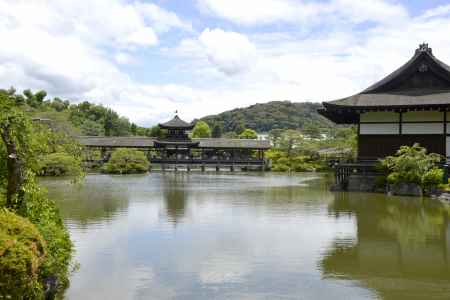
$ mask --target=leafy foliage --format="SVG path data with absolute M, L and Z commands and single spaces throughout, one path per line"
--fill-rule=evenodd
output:
M 70 237 L 57 208 L 54 202 L 48 199 L 46 192 L 38 186 L 32 172 L 27 172 L 27 179 L 24 187 L 25 195 L 25 200 L 17 211 L 18 214 L 30 220 L 39 230 L 47 244 L 48 254 L 40 271 L 41 278 L 47 278 L 55 276 L 59 282 L 59 290 L 62 291 L 68 284 L 68 278 L 70 263 L 73 252 L 73 246 Z
M 113 152 L 109 161 L 104 165 L 103 170 L 104 172 L 114 174 L 123 174 L 140 173 L 144 173 L 148 171 L 150 163 L 143 152 L 138 150 L 123 148 L 119 148 Z
M 198 121 L 193 129 L 192 133 L 192 137 L 195 138 L 207 138 L 211 137 L 211 131 L 209 126 L 206 122 L 202 121 Z
M 0 295 L 6 299 L 39 299 L 43 298 L 42 289 L 42 274 L 40 272 L 43 264 L 47 258 L 47 251 L 45 242 L 37 228 L 30 222 L 26 219 L 6 210 L 0 211 Z
M 215 124 L 223 124 L 223 128 L 225 132 L 235 131 L 238 135 L 246 128 L 252 129 L 258 132 L 268 132 L 274 129 L 307 129 L 313 132 L 315 127 L 321 130 L 327 130 L 333 127 L 333 123 L 317 113 L 317 109 L 321 108 L 321 104 L 308 102 L 300 103 L 295 103 L 288 101 L 275 101 L 266 103 L 253 105 L 245 108 L 241 108 L 228 111 L 215 115 L 207 116 L 201 119 L 206 122 L 211 126 Z
M 257 139 L 258 137 L 256 131 L 255 131 L 251 129 L 245 129 L 240 135 L 239 133 L 239 138 L 242 139 Z
M 214 124 L 211 135 L 212 138 L 220 138 L 222 136 L 223 132 L 223 126 L 220 124 Z
M 45 191 L 40 189 L 35 180 L 35 173 L 39 168 L 40 158 L 50 153 L 61 152 L 76 158 L 79 148 L 76 144 L 69 143 L 70 139 L 64 133 L 56 132 L 44 125 L 32 124 L 29 115 L 23 111 L 25 106 L 22 102 L 17 100 L 21 98 L 12 91 L 0 91 L 0 134 L 2 138 L 0 142 L 0 157 L 5 158 L 0 161 L 0 190 L 3 194 L 1 206 L 6 208 L 26 218 L 37 227 L 47 246 L 47 255 L 36 271 L 40 281 L 50 277 L 56 277 L 59 283 L 58 287 L 60 291 L 68 282 L 69 265 L 72 255 L 72 245 L 67 231 L 54 203 L 47 198 Z M 30 93 L 27 99 L 32 99 Z M 41 102 L 39 97 L 35 100 Z M 44 286 L 40 282 L 41 289 Z
M 57 152 L 49 154 L 43 156 L 39 162 L 38 174 L 44 176 L 80 176 L 83 172 L 79 158 L 76 158 L 66 153 L 62 152 Z
M 321 150 L 328 149 L 335 153 L 346 153 L 346 158 L 352 158 L 356 150 L 356 132 L 354 128 L 339 128 L 331 132 L 326 138 L 314 139 L 300 131 L 291 129 L 286 130 L 276 129 L 272 130 L 269 134 L 269 138 L 274 148 L 268 152 L 266 156 L 272 160 L 272 170 L 277 171 L 316 171 L 323 170 L 328 168 L 327 162 L 327 158 L 320 154 Z
M 399 183 L 415 183 L 426 189 L 442 183 L 443 175 L 442 171 L 438 169 L 437 164 L 441 161 L 442 157 L 438 154 L 432 153 L 428 154 L 426 149 L 417 143 L 412 146 L 401 146 L 394 156 L 389 156 L 382 160 L 381 161 L 381 165 L 388 173 L 387 179 L 388 183 L 394 184 Z

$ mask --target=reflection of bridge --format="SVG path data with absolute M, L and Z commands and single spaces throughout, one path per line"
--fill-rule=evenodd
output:
M 175 169 L 182 168 L 189 170 L 198 168 L 204 171 L 207 167 L 216 169 L 225 168 L 232 170 L 239 169 L 264 169 L 266 166 L 266 160 L 263 153 L 270 148 L 270 142 L 263 140 L 210 138 L 200 139 L 192 139 L 191 142 L 194 146 L 188 146 L 184 143 L 174 143 L 161 147 L 158 139 L 147 137 L 107 137 L 83 136 L 78 138 L 79 143 L 89 149 L 96 149 L 100 150 L 100 157 L 94 158 L 86 158 L 87 161 L 101 163 L 108 160 L 112 151 L 116 148 L 133 148 L 142 150 L 146 153 L 152 165 L 159 165 L 162 169 L 171 168 Z

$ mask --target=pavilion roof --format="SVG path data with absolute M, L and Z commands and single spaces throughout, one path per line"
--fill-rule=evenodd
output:
M 396 110 L 421 109 L 450 108 L 450 67 L 435 57 L 427 44 L 421 44 L 411 59 L 402 66 L 384 78 L 357 94 L 349 97 L 328 102 L 323 102 L 324 110 L 318 111 L 323 115 L 332 120 L 339 123 L 343 123 L 342 118 L 353 119 L 357 113 L 369 110 Z M 335 115 L 338 110 L 341 115 L 339 116 Z
M 169 121 L 164 123 L 160 123 L 159 126 L 164 129 L 192 129 L 194 126 L 194 124 L 189 123 L 181 119 L 180 119 L 178 115 L 175 115 L 174 118 Z

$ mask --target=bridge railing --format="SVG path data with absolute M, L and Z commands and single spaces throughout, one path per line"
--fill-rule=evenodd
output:
M 170 159 L 154 158 L 150 158 L 150 163 L 163 164 L 203 164 L 207 165 L 209 164 L 213 165 L 222 164 L 234 164 L 239 165 L 237 164 L 261 165 L 265 163 L 265 160 L 257 159 Z

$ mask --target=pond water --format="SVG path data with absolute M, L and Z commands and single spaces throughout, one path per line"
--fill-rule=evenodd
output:
M 328 191 L 329 175 L 307 174 L 291 176 L 272 174 L 249 174 L 153 173 L 146 175 L 119 176 L 89 175 L 81 186 L 71 185 L 65 180 L 46 179 L 42 182 L 48 187 L 50 197 L 57 201 L 76 247 L 76 259 L 81 268 L 71 276 L 71 285 L 66 294 L 67 299 L 347 299 L 450 299 L 450 208 L 431 199 L 391 197 L 377 194 L 351 193 L 332 193 Z

